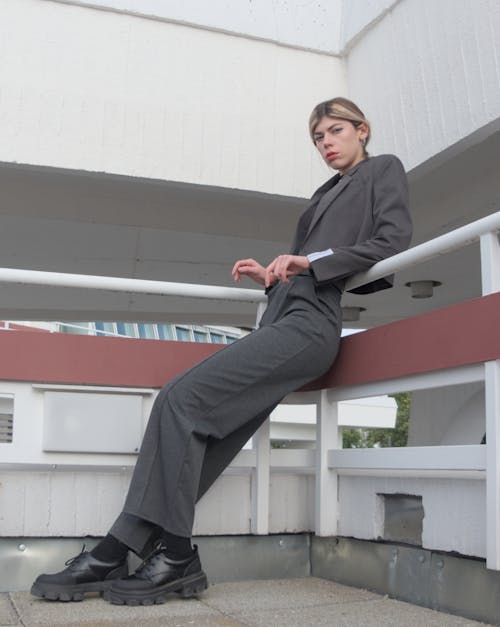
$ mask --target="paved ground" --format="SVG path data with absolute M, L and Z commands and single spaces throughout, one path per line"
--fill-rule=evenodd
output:
M 311 626 L 356 627 L 374 626 L 381 627 L 444 627 L 485 625 L 478 622 L 393 600 L 363 590 L 352 588 L 321 579 L 311 577 L 302 579 L 267 580 L 212 584 L 200 599 L 183 600 L 175 596 L 166 604 L 152 607 L 134 607 L 112 606 L 98 597 L 90 597 L 79 603 L 50 602 L 33 598 L 28 592 L 0 593 L 0 627 L 13 626 L 32 627 L 46 625 L 60 625 L 94 627 L 139 627 L 150 625 L 172 627 L 305 627 Z

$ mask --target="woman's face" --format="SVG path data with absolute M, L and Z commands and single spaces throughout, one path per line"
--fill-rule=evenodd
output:
M 313 137 L 316 146 L 327 165 L 343 174 L 365 158 L 364 149 L 361 141 L 367 138 L 368 132 L 368 128 L 366 124 L 362 124 L 357 127 L 351 122 L 343 119 L 324 116 L 319 122 L 314 130 Z

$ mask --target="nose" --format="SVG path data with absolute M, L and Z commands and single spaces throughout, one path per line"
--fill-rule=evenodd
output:
M 332 136 L 330 133 L 326 132 L 325 133 L 323 137 L 323 145 L 325 148 L 333 146 L 332 145 Z

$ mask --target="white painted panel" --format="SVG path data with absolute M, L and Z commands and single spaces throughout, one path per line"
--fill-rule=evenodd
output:
M 25 484 L 21 481 L 16 481 L 16 477 L 9 473 L 0 473 L 0 536 L 15 536 L 24 534 L 25 510 Z
M 86 390 L 88 394 L 109 394 L 117 391 L 118 395 L 135 396 L 140 399 L 140 415 L 141 433 L 144 430 L 154 397 L 151 389 L 129 388 L 109 388 L 86 386 L 51 386 L 33 385 L 28 382 L 20 382 L 0 381 L 0 394 L 14 396 L 14 430 L 12 443 L 0 444 L 0 463 L 17 465 L 34 464 L 41 468 L 64 465 L 79 466 L 91 465 L 95 467 L 104 466 L 125 467 L 134 465 L 137 457 L 136 453 L 117 453 L 107 454 L 99 453 L 49 452 L 43 451 L 43 438 L 44 390 L 56 388 L 64 392 L 82 391 Z
M 24 528 L 26 535 L 36 535 L 37 531 L 45 527 L 51 505 L 50 482 L 46 473 L 41 474 L 35 474 L 31 476 L 30 481 L 25 483 L 24 516 Z
M 387 448 L 332 449 L 328 451 L 328 460 L 329 466 L 335 469 L 382 469 L 407 470 L 461 470 L 484 471 L 486 467 L 486 446 L 479 445 L 449 446 L 401 447 Z
M 76 477 L 75 473 L 61 473 L 47 473 L 47 477 L 50 482 L 50 500 L 48 504 L 48 517 L 47 528 L 50 535 L 72 536 L 76 535 L 76 531 L 81 521 L 76 518 L 76 499 L 80 497 L 81 493 L 76 491 Z M 95 516 L 96 507 L 94 503 L 92 510 Z
M 219 478 L 197 504 L 193 531 L 194 535 L 250 534 L 251 504 L 251 480 L 250 473 L 242 476 L 224 475 Z
M 273 473 L 271 477 L 270 490 L 270 502 L 269 533 L 294 533 L 314 530 L 314 476 L 281 474 Z
M 43 451 L 107 453 L 131 453 L 138 452 L 142 436 L 142 398 L 138 396 L 111 394 L 65 392 L 46 392 L 44 406 L 44 428 Z

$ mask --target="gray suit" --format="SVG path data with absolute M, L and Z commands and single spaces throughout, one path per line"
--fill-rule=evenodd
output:
M 292 252 L 305 254 L 331 248 L 334 252 L 312 262 L 311 270 L 293 278 L 287 283 L 278 283 L 268 291 L 269 302 L 258 329 L 247 336 L 223 349 L 168 383 L 160 392 L 154 404 L 124 508 L 110 532 L 140 555 L 144 555 L 163 528 L 171 533 L 186 537 L 191 535 L 195 504 L 284 396 L 320 376 L 331 367 L 338 351 L 341 328 L 340 299 L 346 277 L 367 268 L 377 261 L 401 251 L 408 246 L 411 234 L 406 177 L 400 162 L 394 156 L 387 155 L 364 160 L 342 177 L 335 176 L 313 195 L 295 236 Z M 389 285 L 389 279 L 368 289 L 380 289 Z

